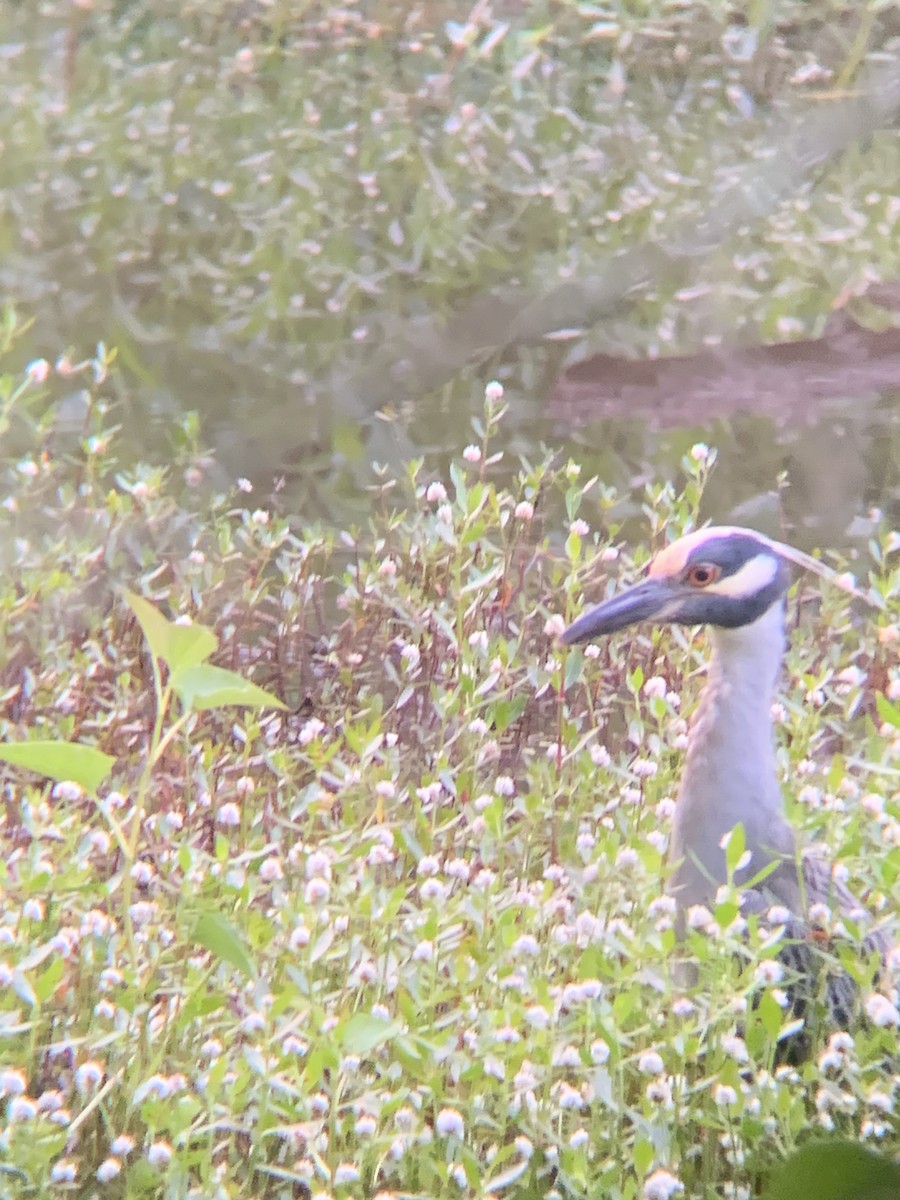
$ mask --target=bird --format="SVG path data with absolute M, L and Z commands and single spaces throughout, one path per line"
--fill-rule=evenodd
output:
M 778 773 L 772 707 L 786 646 L 786 601 L 794 563 L 827 574 L 827 567 L 798 550 L 746 527 L 708 526 L 673 541 L 651 560 L 646 579 L 581 614 L 559 637 L 565 647 L 588 642 L 644 622 L 707 626 L 712 650 L 703 691 L 689 728 L 683 773 L 676 800 L 669 846 L 668 891 L 675 901 L 679 936 L 684 937 L 686 916 L 693 906 L 714 907 L 718 889 L 730 881 L 725 845 L 736 826 L 743 826 L 745 861 L 730 877 L 741 892 L 742 914 L 777 914 L 785 929 L 781 959 L 796 983 L 791 997 L 796 1026 L 813 1025 L 813 1004 L 829 1025 L 848 1028 L 858 1004 L 858 985 L 837 962 L 817 921 L 822 905 L 863 932 L 860 950 L 865 959 L 882 965 L 893 940 L 812 848 L 798 853 L 797 839 L 787 816 Z

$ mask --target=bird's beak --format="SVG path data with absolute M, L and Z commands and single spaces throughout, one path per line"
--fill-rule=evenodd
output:
M 560 641 L 567 646 L 582 643 L 646 620 L 664 618 L 669 614 L 678 602 L 676 591 L 670 582 L 657 579 L 648 579 L 584 613 L 560 635 Z

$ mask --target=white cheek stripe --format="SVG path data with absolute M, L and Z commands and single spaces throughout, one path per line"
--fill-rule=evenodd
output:
M 774 579 L 778 570 L 778 560 L 766 554 L 761 554 L 749 560 L 734 574 L 726 577 L 703 590 L 712 594 L 736 598 L 752 595 L 766 588 Z

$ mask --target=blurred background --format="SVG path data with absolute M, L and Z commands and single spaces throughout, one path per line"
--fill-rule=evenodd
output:
M 258 497 L 301 519 L 344 525 L 366 521 L 375 461 L 393 471 L 417 455 L 439 473 L 469 440 L 487 380 L 501 380 L 510 408 L 503 427 L 504 470 L 551 447 L 621 491 L 617 519 L 638 518 L 644 482 L 679 478 L 681 456 L 700 440 L 720 453 L 706 498 L 707 516 L 789 533 L 799 545 L 862 545 L 880 509 L 895 523 L 900 515 L 900 140 L 900 5 L 877 0 L 641 2 L 373 0 L 336 6 L 281 0 L 7 0 L 0 8 L 4 117 L 0 134 L 0 294 L 32 325 L 14 347 L 13 367 L 66 348 L 83 357 L 99 339 L 119 352 L 113 382 L 120 457 L 163 463 L 186 414 L 196 412 L 214 486 L 249 478 Z M 62 435 L 80 429 L 80 393 L 56 373 L 47 381 Z

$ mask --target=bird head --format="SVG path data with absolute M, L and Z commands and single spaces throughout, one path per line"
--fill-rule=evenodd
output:
M 685 536 L 668 546 L 652 560 L 645 580 L 584 613 L 560 635 L 562 643 L 569 645 L 588 641 L 644 621 L 736 628 L 754 622 L 785 594 L 790 582 L 789 560 L 798 553 L 747 528 L 712 526 Z

